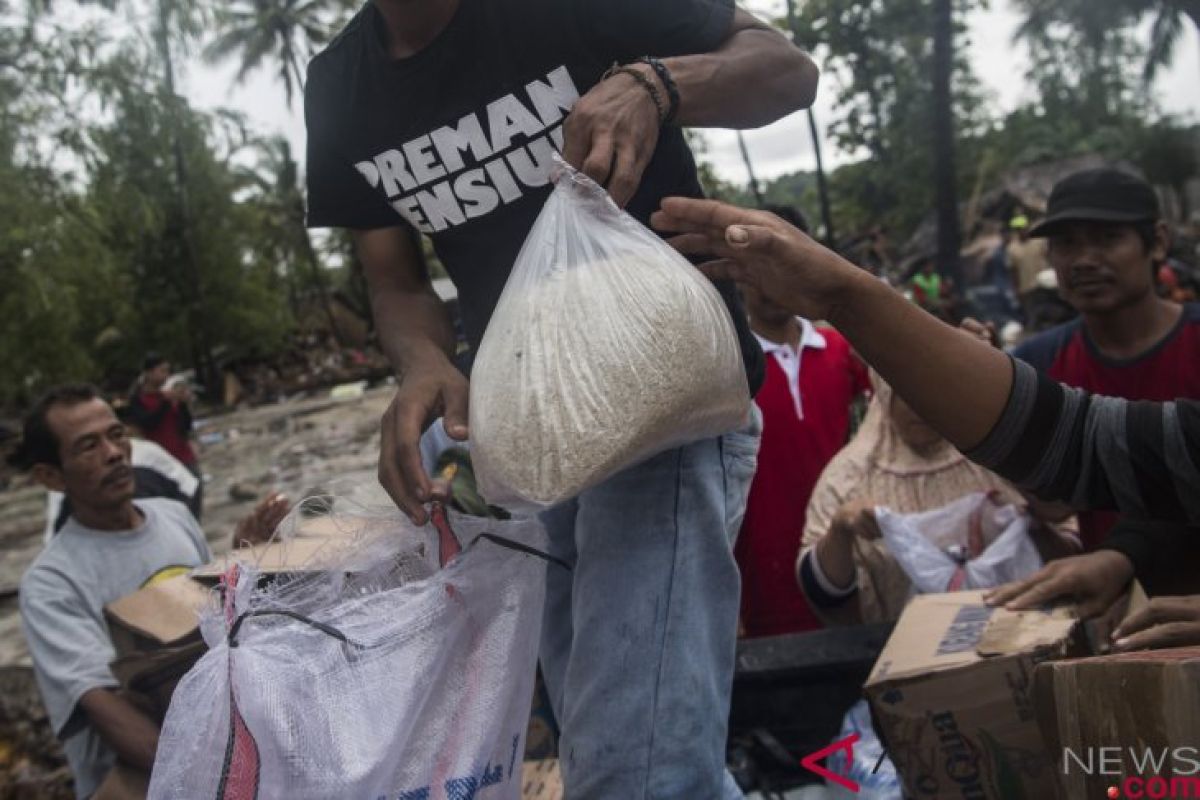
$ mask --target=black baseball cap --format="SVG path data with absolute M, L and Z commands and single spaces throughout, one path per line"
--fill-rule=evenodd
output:
M 1114 168 L 1097 168 L 1076 173 L 1056 183 L 1049 198 L 1046 217 L 1029 231 L 1030 237 L 1045 237 L 1051 235 L 1065 223 L 1083 221 L 1133 223 L 1158 220 L 1160 215 L 1159 200 L 1154 190 L 1145 180 Z

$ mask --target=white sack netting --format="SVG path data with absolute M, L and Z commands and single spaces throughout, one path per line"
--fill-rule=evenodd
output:
M 211 649 L 179 684 L 163 727 L 149 797 L 185 800 L 328 800 L 332 798 L 452 800 L 518 798 L 525 733 L 530 712 L 547 563 L 541 551 L 543 533 L 536 520 L 496 521 L 450 514 L 447 526 L 413 527 L 392 509 L 382 514 L 358 509 L 332 518 L 353 527 L 343 544 L 332 543 L 319 571 L 278 580 L 262 589 L 254 567 L 234 566 L 226 575 L 224 601 L 203 616 L 202 631 Z
M 715 287 L 675 250 L 613 203 L 604 189 L 560 161 L 556 168 L 556 185 L 523 246 L 483 338 L 471 374 L 470 421 L 473 455 L 482 493 L 490 503 L 508 508 L 543 507 L 561 502 L 652 455 L 687 442 L 722 434 L 745 424 L 751 401 L 733 320 Z

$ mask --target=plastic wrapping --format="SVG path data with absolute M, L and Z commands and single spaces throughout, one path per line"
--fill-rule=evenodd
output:
M 903 800 L 903 790 L 899 776 L 873 726 L 868 702 L 864 699 L 859 701 L 846 712 L 837 741 L 842 742 L 855 735 L 859 737 L 852 749 L 853 757 L 848 757 L 845 749 L 835 750 L 828 758 L 825 767 L 834 774 L 843 776 L 859 786 L 858 791 L 852 792 L 836 784 L 828 784 L 829 800 L 840 800 L 852 798 L 856 800 Z
M 1029 517 L 1013 506 L 999 504 L 993 495 L 975 492 L 941 508 L 917 514 L 897 514 L 882 506 L 876 510 L 877 521 L 888 549 L 912 582 L 917 593 L 937 593 L 960 590 L 993 588 L 1008 582 L 1027 577 L 1041 568 L 1043 562 L 1029 534 Z
M 354 515 L 352 544 L 330 551 L 327 565 L 318 571 L 278 580 L 262 589 L 254 569 L 235 565 L 227 575 L 223 604 L 203 616 L 202 629 L 211 649 L 179 684 L 162 730 L 149 798 L 187 800 L 327 800 L 331 798 L 518 798 L 525 733 L 530 712 L 547 562 L 524 548 L 541 548 L 543 534 L 536 520 L 505 522 L 454 516 L 449 520 L 463 546 L 449 549 L 433 524 L 417 529 L 393 511 L 367 520 Z
M 555 171 L 556 185 L 523 246 L 481 343 L 471 374 L 470 423 L 473 456 L 483 494 L 490 503 L 510 508 L 546 507 L 569 498 L 653 454 L 692 441 L 721 434 L 745 424 L 751 401 L 733 320 L 718 291 L 688 261 L 616 205 L 599 185 L 559 161 Z

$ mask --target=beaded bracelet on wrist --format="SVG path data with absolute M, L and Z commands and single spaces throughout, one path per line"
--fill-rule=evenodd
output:
M 668 97 L 668 109 L 666 114 L 663 118 L 663 125 L 673 124 L 677 116 L 680 104 L 680 96 L 678 88 L 668 68 L 660 59 L 650 56 L 638 58 L 636 62 L 648 64 L 654 71 L 666 90 Z
M 633 78 L 649 95 L 655 106 L 660 125 L 664 125 L 670 111 L 664 104 L 658 88 L 651 79 L 647 77 L 640 71 L 633 67 L 615 62 L 604 74 L 601 80 L 606 80 L 618 74 L 626 74 Z

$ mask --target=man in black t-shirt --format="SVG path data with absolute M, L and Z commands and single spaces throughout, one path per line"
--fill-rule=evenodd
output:
M 815 66 L 781 35 L 722 0 L 373 0 L 308 68 L 307 99 L 309 225 L 351 228 L 367 275 L 381 343 L 401 378 L 396 397 L 383 419 L 379 480 L 414 522 L 425 522 L 433 488 L 419 461 L 418 437 L 439 414 L 452 438 L 467 438 L 468 379 L 451 364 L 452 328 L 403 225 L 427 233 L 457 288 L 467 338 L 477 348 L 523 241 L 546 198 L 552 154 L 556 151 L 608 189 L 616 202 L 644 223 L 665 195 L 701 195 L 695 164 L 678 125 L 756 127 L 812 103 L 818 77 Z M 740 522 L 758 441 L 753 429 L 665 452 L 544 515 L 552 550 L 574 564 L 574 571 L 550 571 L 541 662 L 562 733 L 562 768 L 569 797 L 740 797 L 722 766 L 740 584 L 730 544 Z M 737 326 L 752 393 L 762 381 L 764 362 L 730 283 L 719 284 Z

